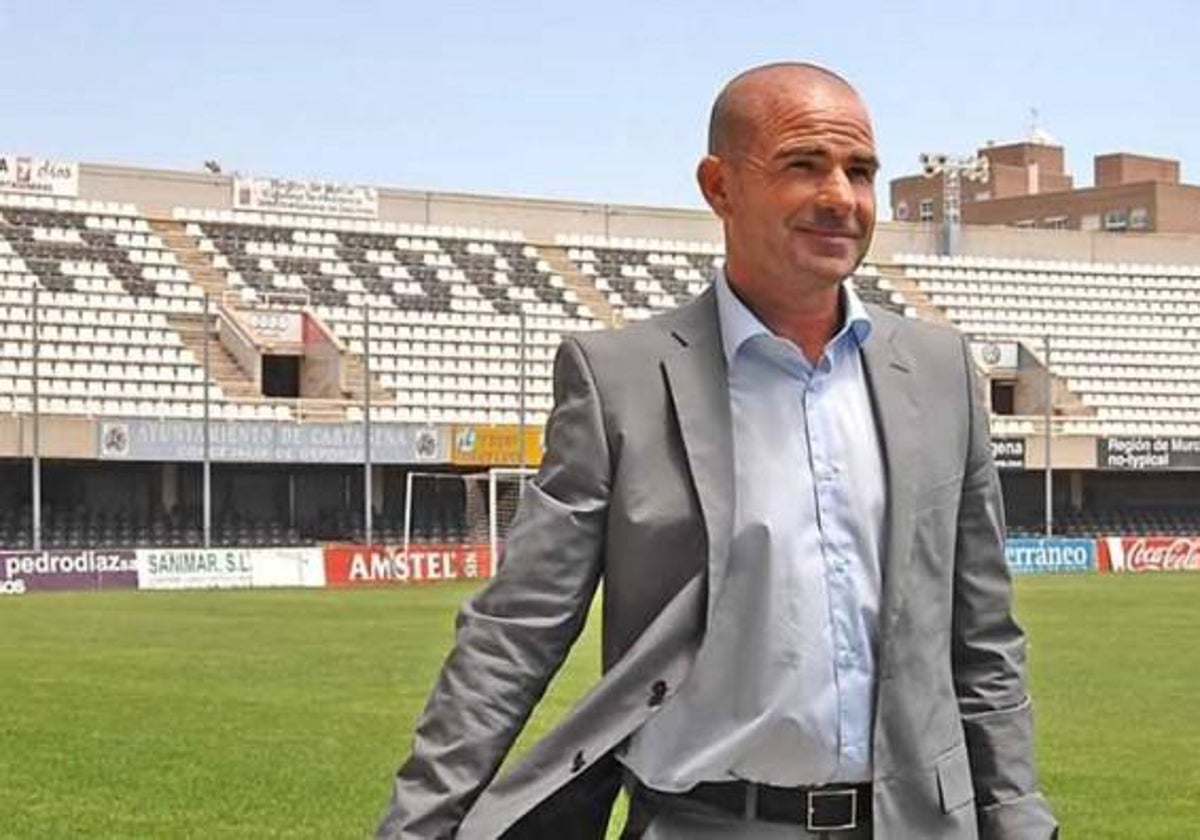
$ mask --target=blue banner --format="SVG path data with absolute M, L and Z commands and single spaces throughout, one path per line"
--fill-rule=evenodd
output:
M 1096 541 L 1088 539 L 1049 538 L 1020 538 L 1007 540 L 1006 557 L 1010 569 L 1014 575 L 1058 574 L 1065 573 L 1094 572 L 1096 568 Z

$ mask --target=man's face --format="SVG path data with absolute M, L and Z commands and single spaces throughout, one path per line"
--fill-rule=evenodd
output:
M 752 285 L 771 284 L 773 293 L 804 294 L 835 287 L 855 269 L 867 252 L 875 221 L 874 179 L 878 166 L 870 122 L 864 107 L 853 91 L 831 84 L 802 85 L 785 80 L 775 82 L 754 101 L 744 138 L 719 161 L 720 196 L 706 195 L 724 222 L 730 271 L 736 282 Z

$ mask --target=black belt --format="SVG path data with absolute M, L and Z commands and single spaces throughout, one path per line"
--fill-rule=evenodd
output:
M 639 783 L 634 788 L 632 796 L 635 801 L 640 797 L 663 806 L 672 799 L 682 798 L 702 803 L 739 817 L 800 825 L 813 832 L 851 830 L 870 824 L 873 792 L 870 784 L 836 784 L 814 787 L 781 787 L 741 781 L 724 782 L 702 782 L 687 792 L 667 793 L 649 788 Z

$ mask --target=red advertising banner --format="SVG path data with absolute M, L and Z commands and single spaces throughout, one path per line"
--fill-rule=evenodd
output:
M 490 578 L 492 574 L 491 551 L 487 544 L 423 544 L 410 544 L 407 555 L 401 546 L 334 544 L 325 547 L 325 565 L 326 587 L 396 585 Z
M 1200 571 L 1200 536 L 1183 537 L 1165 536 L 1144 536 L 1140 537 L 1107 537 L 1100 541 L 1100 569 L 1107 572 L 1120 573 L 1136 573 L 1166 571 Z

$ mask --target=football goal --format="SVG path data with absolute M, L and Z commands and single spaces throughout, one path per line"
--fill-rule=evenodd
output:
M 531 468 L 492 468 L 485 472 L 464 474 L 448 472 L 411 472 L 407 474 L 404 519 L 403 549 L 407 553 L 411 542 L 466 542 L 489 546 L 493 570 L 498 566 L 505 540 L 525 491 L 525 485 L 537 472 Z

